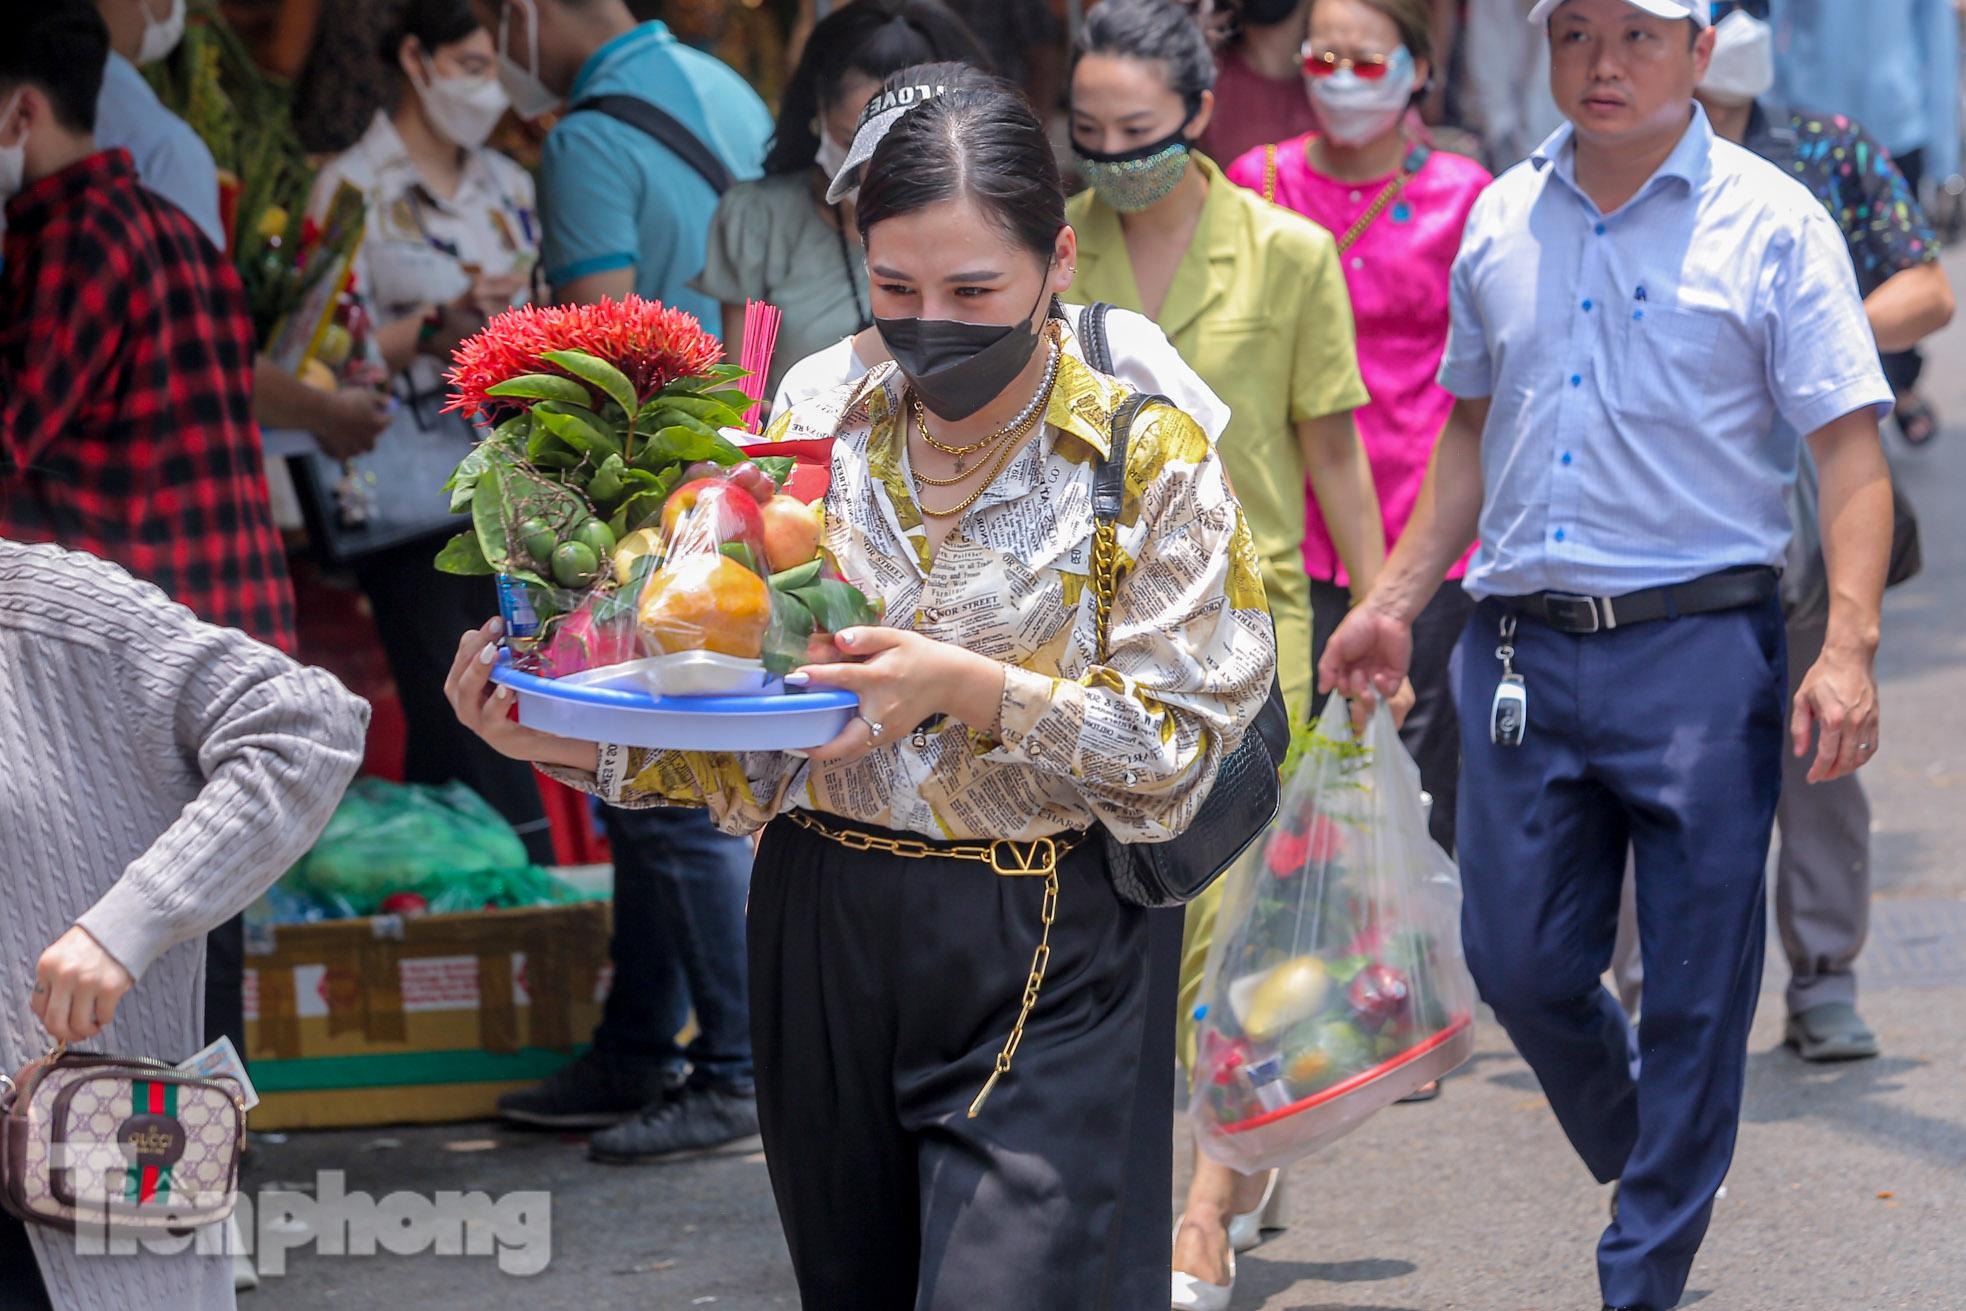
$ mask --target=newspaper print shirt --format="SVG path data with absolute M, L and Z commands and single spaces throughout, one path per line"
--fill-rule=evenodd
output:
M 1094 472 L 1108 450 L 1111 416 L 1129 390 L 1064 352 L 1043 429 L 970 510 L 933 558 L 912 489 L 902 417 L 906 385 L 892 364 L 877 369 L 863 382 L 802 403 L 773 424 L 773 439 L 836 436 L 823 543 L 849 581 L 885 601 L 886 622 L 993 657 L 1008 666 L 995 738 L 952 721 L 920 738 L 902 730 L 893 744 L 851 763 L 821 763 L 782 753 L 675 752 L 604 746 L 598 776 L 554 769 L 552 775 L 619 805 L 706 804 L 720 828 L 747 834 L 789 808 L 803 808 L 943 840 L 1029 839 L 1104 824 L 1124 841 L 1163 841 L 1183 831 L 1269 693 L 1276 648 L 1252 540 L 1212 445 L 1193 419 L 1165 405 L 1143 410 L 1130 436 L 1118 587 L 1110 615 L 1110 651 L 1097 649 L 1095 599 L 1090 583 Z

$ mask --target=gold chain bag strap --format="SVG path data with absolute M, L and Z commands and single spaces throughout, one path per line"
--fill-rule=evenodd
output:
M 1431 154 L 1431 147 L 1417 143 L 1403 160 L 1401 170 L 1383 187 L 1374 200 L 1346 232 L 1337 238 L 1336 249 L 1340 255 L 1347 253 L 1402 192 L 1412 176 L 1419 171 Z M 1277 197 L 1279 145 L 1265 145 L 1265 164 L 1263 194 L 1265 201 L 1274 204 Z
M 70 1051 L 60 1044 L 10 1077 L 0 1074 L 0 1208 L 24 1222 L 70 1231 L 85 1229 L 122 1233 L 181 1233 L 226 1219 L 234 1209 L 245 1120 L 242 1092 L 231 1082 L 186 1074 L 160 1061 Z

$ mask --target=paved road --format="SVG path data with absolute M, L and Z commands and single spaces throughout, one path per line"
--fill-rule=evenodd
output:
M 1755 1029 L 1747 1114 L 1736 1164 L 1684 1304 L 1708 1311 L 1960 1311 L 1966 1297 L 1966 931 L 1966 709 L 1966 601 L 1966 377 L 1947 366 L 1966 353 L 1966 327 L 1937 342 L 1929 390 L 1954 429 L 1926 452 L 1893 451 L 1925 526 L 1926 575 L 1891 596 L 1885 626 L 1886 741 L 1868 776 L 1875 796 L 1879 934 L 1865 963 L 1865 1010 L 1884 1036 L 1884 1059 L 1836 1069 L 1808 1068 L 1779 1047 L 1779 971 Z M 1532 1076 L 1491 1024 L 1476 1058 L 1431 1106 L 1396 1107 L 1290 1173 L 1294 1227 L 1245 1260 L 1235 1307 L 1279 1311 L 1571 1311 L 1599 1305 L 1591 1256 L 1606 1201 L 1570 1153 Z M 253 1182 L 312 1180 L 319 1169 L 346 1169 L 351 1190 L 550 1189 L 553 1263 L 538 1279 L 503 1276 L 488 1258 L 293 1256 L 287 1275 L 244 1303 L 302 1310 L 356 1305 L 717 1309 L 735 1311 L 796 1305 L 761 1156 L 733 1156 L 638 1170 L 589 1166 L 576 1142 L 475 1125 L 434 1129 L 301 1135 L 266 1147 Z M 1955 282 L 1966 286 L 1966 260 L 1953 261 Z

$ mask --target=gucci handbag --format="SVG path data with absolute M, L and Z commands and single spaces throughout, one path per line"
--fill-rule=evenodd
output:
M 66 1230 L 94 1227 L 121 1233 L 181 1233 L 226 1219 L 234 1209 L 245 1116 L 242 1094 L 233 1082 L 187 1074 L 159 1061 L 69 1051 L 60 1045 L 10 1077 L 0 1074 L 0 1207 L 25 1222 Z
M 1158 843 L 1124 843 L 1105 833 L 1109 876 L 1119 899 L 1148 908 L 1174 907 L 1194 900 L 1267 829 L 1280 809 L 1280 768 L 1291 738 L 1289 715 L 1275 675 L 1268 697 L 1237 749 L 1221 761 L 1212 789 L 1186 830 L 1174 839 Z M 1164 397 L 1137 393 L 1124 401 L 1113 418 L 1109 456 L 1097 470 L 1094 489 L 1095 527 L 1092 586 L 1098 618 L 1098 640 L 1103 650 L 1108 640 L 1108 615 L 1118 584 L 1117 524 L 1124 496 L 1124 474 L 1129 435 L 1138 412 L 1148 403 L 1167 403 Z

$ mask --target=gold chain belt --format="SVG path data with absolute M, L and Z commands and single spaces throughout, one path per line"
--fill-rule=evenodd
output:
M 791 810 L 784 816 L 797 825 L 851 850 L 876 852 L 908 859 L 955 859 L 988 865 L 995 874 L 1006 877 L 1043 877 L 1046 883 L 1041 912 L 1042 929 L 1021 1001 L 1021 1008 L 1010 1035 L 997 1056 L 993 1072 L 967 1110 L 967 1118 L 975 1118 L 1002 1076 L 1008 1072 L 1037 1000 L 1050 955 L 1049 937 L 1055 920 L 1059 892 L 1058 863 L 1083 840 L 1083 835 L 1039 838 L 1025 842 L 1000 839 L 984 842 L 930 844 L 926 841 L 829 826 L 802 810 Z

